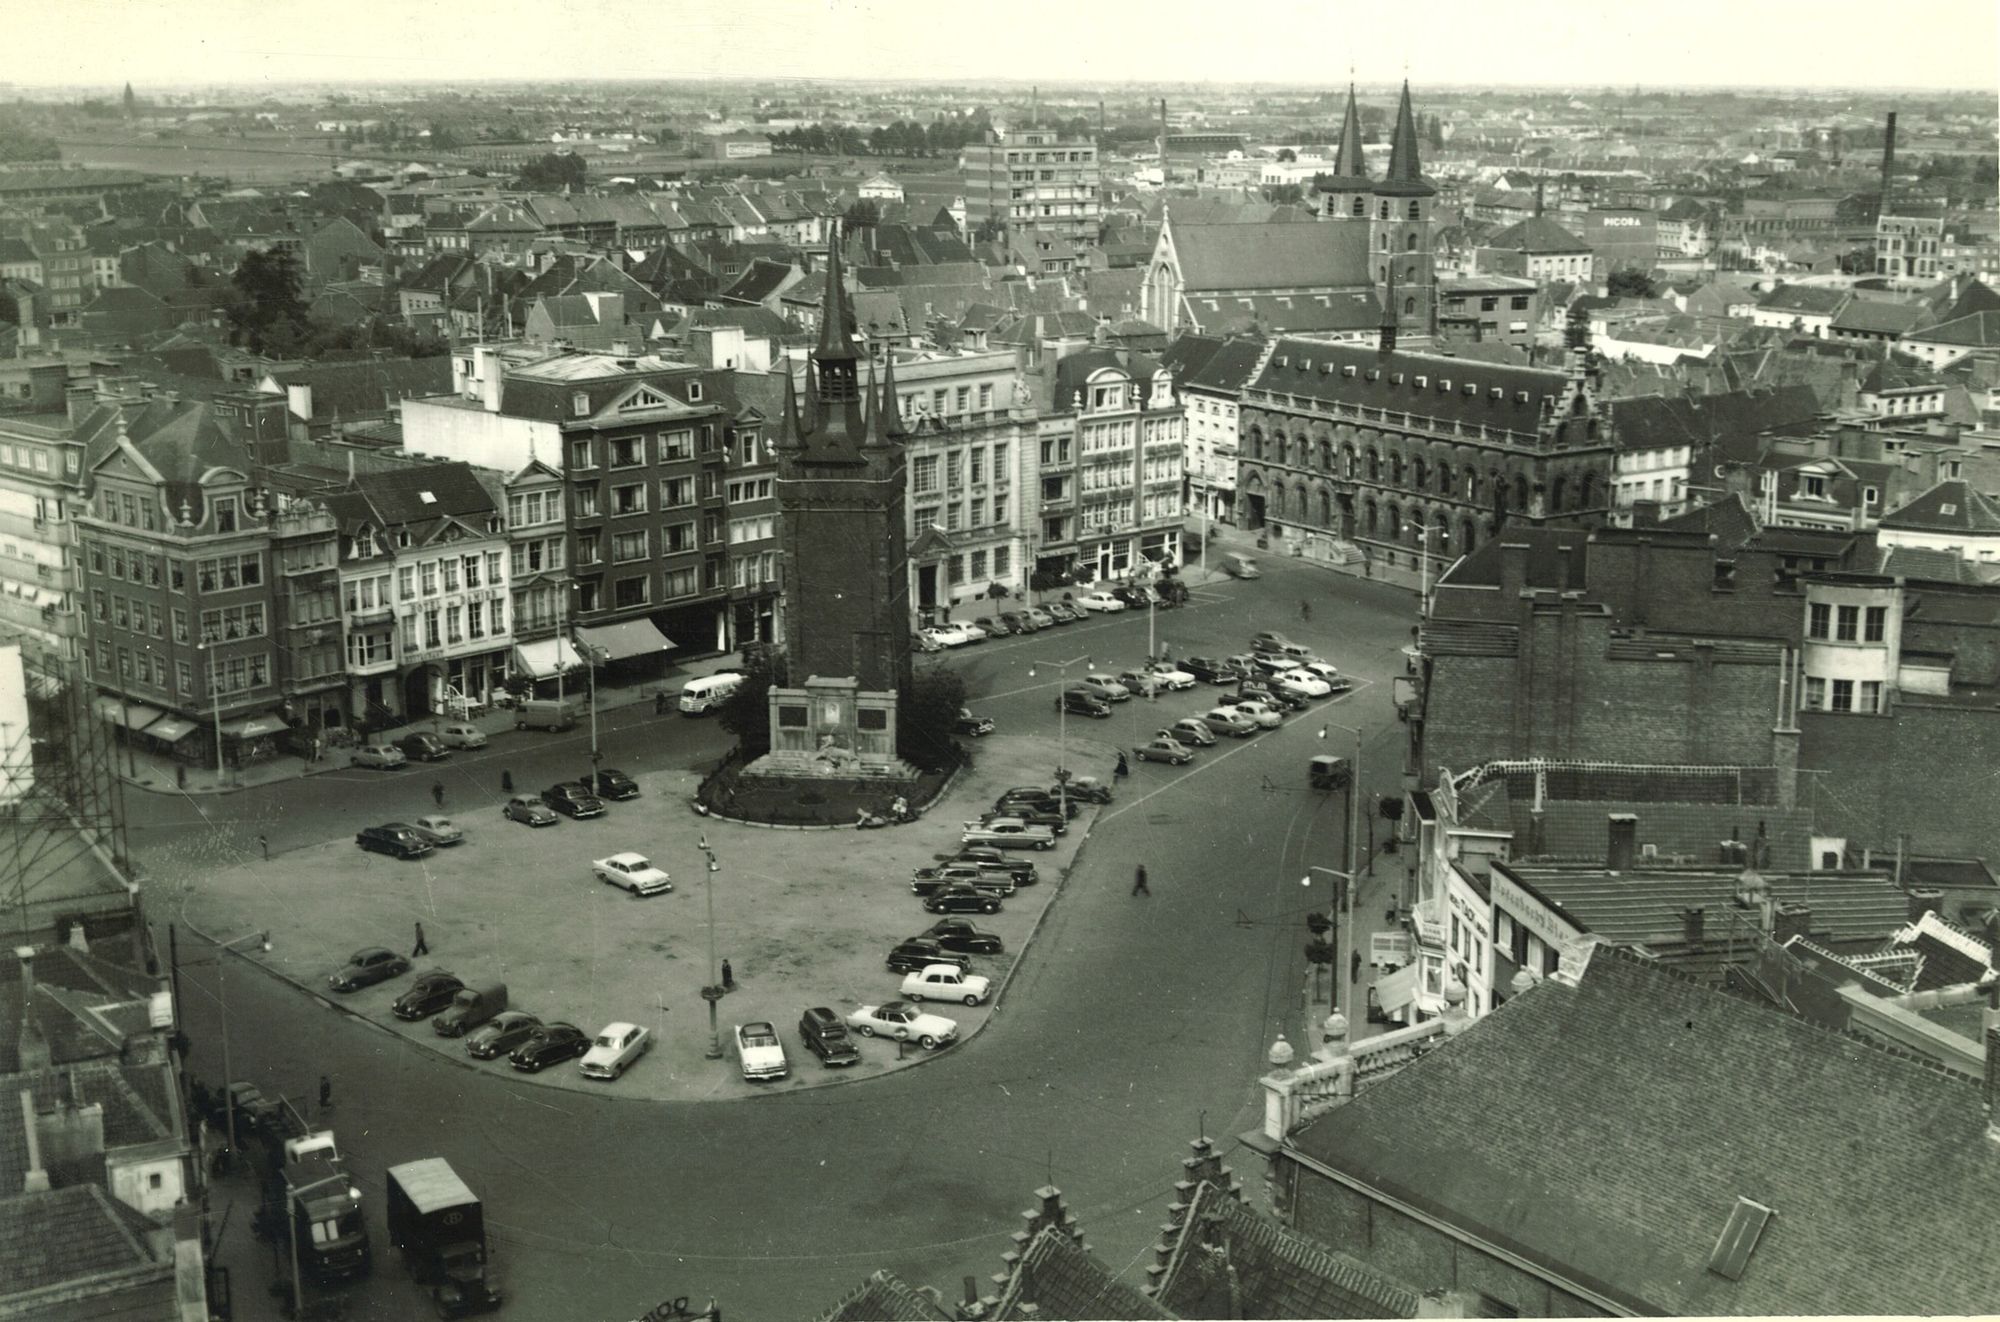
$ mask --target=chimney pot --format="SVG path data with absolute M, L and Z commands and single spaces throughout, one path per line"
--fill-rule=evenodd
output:
M 1910 922 L 1919 922 L 1927 912 L 1937 911 L 1943 903 L 1943 893 L 1939 889 L 1926 887 L 1912 887 L 1907 890 L 1908 916 Z

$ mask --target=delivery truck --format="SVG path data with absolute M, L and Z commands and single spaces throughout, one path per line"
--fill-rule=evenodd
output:
M 431 1157 L 387 1169 L 387 1220 L 390 1242 L 401 1251 L 412 1277 L 431 1287 L 433 1300 L 441 1316 L 454 1317 L 497 1309 L 502 1298 L 487 1274 L 488 1259 L 482 1204 L 444 1158 Z

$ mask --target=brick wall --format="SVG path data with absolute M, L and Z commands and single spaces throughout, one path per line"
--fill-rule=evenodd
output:
M 2000 710 L 1918 704 L 1906 700 L 1897 705 L 1893 718 L 1802 712 L 1799 803 L 1813 805 L 1823 831 L 1847 834 L 1852 844 L 1892 852 L 1898 831 L 1910 834 L 1910 852 L 1928 855 L 2000 857 L 2000 820 L 1992 813 L 1994 768 L 2000 767 Z
M 1744 551 L 1719 555 L 1704 536 L 1697 540 L 1686 534 L 1642 534 L 1602 531 L 1588 546 L 1587 598 L 1607 605 L 1619 623 L 1663 632 L 1722 637 L 1769 639 L 1796 646 L 1803 634 L 1803 590 L 1796 586 L 1780 586 L 1778 558 L 1767 552 Z M 1734 571 L 1727 587 L 1717 587 L 1717 560 L 1733 561 Z

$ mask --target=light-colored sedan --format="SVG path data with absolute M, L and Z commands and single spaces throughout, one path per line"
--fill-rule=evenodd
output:
M 367 744 L 353 750 L 350 760 L 352 766 L 379 769 L 394 769 L 407 765 L 407 755 L 399 748 L 386 744 Z
M 744 1078 L 752 1081 L 784 1078 L 789 1072 L 789 1065 L 784 1048 L 773 1025 L 768 1020 L 735 1025 L 734 1033 L 741 1072 Z
M 983 642 L 994 636 L 993 632 L 978 623 L 968 621 L 961 622 L 956 625 L 967 642 L 974 643 Z
M 956 625 L 947 624 L 923 628 L 917 636 L 938 648 L 945 648 L 963 645 L 967 640 L 963 632 Z
M 1133 691 L 1119 679 L 1108 675 L 1092 673 L 1080 677 L 1072 687 L 1085 689 L 1106 702 L 1120 702 L 1130 700 Z
M 1237 711 L 1234 706 L 1219 706 L 1204 714 L 1200 719 L 1218 734 L 1226 734 L 1236 737 L 1245 737 L 1255 733 L 1261 727 L 1257 721 Z
M 1146 667 L 1147 671 L 1160 679 L 1168 689 L 1179 691 L 1193 689 L 1199 681 L 1196 676 L 1167 662 L 1156 662 Z
M 882 1036 L 898 1040 L 914 1041 L 926 1049 L 935 1050 L 956 1039 L 959 1027 L 954 1020 L 922 1011 L 908 1002 L 894 1001 L 879 1006 L 863 1004 L 846 1017 L 847 1025 L 863 1036 Z
M 437 737 L 445 746 L 456 749 L 476 749 L 486 747 L 488 743 L 488 736 L 476 726 L 462 722 L 444 724 L 437 732 Z
M 1232 704 L 1234 710 L 1254 721 L 1262 728 L 1275 728 L 1282 724 L 1283 716 L 1280 710 L 1271 704 L 1258 699 L 1242 699 Z
M 416 834 L 437 846 L 442 847 L 460 844 L 464 839 L 464 832 L 450 817 L 436 814 L 418 817 L 411 826 Z
M 652 865 L 646 857 L 634 852 L 623 852 L 593 861 L 592 872 L 599 880 L 625 889 L 634 897 L 670 892 L 674 889 L 668 873 Z
M 1332 664 L 1322 661 L 1311 661 L 1295 668 L 1309 673 L 1326 682 L 1332 692 L 1341 692 L 1352 688 L 1352 681 L 1346 677 Z
M 1311 671 L 1303 668 L 1298 668 L 1276 675 L 1275 683 L 1313 698 L 1329 696 L 1333 687 L 1325 680 Z
M 1039 628 L 1053 627 L 1057 622 L 1056 618 L 1047 610 L 1041 607 L 1030 607 L 1021 612 Z
M 990 978 L 964 971 L 955 964 L 930 964 L 907 974 L 902 982 L 901 993 L 904 998 L 917 1003 L 927 999 L 944 1000 L 957 1000 L 969 1007 L 978 1006 L 991 992 Z
M 1088 611 L 1108 613 L 1123 612 L 1126 608 L 1126 604 L 1108 592 L 1091 592 L 1076 599 L 1076 605 Z
M 1147 743 L 1136 747 L 1134 751 L 1140 760 L 1166 762 L 1173 765 L 1184 765 L 1193 759 L 1193 751 L 1175 740 L 1167 738 L 1155 738 Z
M 1116 675 L 1116 681 L 1136 696 L 1154 696 L 1170 687 L 1162 677 L 1147 670 L 1125 670 Z
M 623 1022 L 612 1022 L 599 1032 L 590 1048 L 580 1060 L 580 1070 L 584 1076 L 597 1079 L 616 1080 L 651 1048 L 652 1038 L 647 1028 Z

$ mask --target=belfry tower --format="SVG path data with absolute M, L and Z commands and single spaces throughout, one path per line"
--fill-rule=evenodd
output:
M 1422 177 L 1415 120 L 1408 82 L 1404 81 L 1391 142 L 1390 159 L 1383 179 L 1372 182 L 1371 262 L 1375 270 L 1377 291 L 1387 302 L 1392 299 L 1399 328 L 1407 338 L 1429 335 L 1435 318 L 1434 236 L 1436 187 Z M 1390 293 L 1389 266 L 1394 263 L 1394 289 Z
M 911 674 L 905 515 L 906 469 L 892 352 L 878 387 L 872 359 L 864 383 L 854 337 L 855 318 L 843 280 L 838 227 L 828 242 L 825 293 L 817 348 L 808 362 L 803 407 L 789 375 L 775 448 L 785 646 L 791 683 L 803 684 L 813 677 L 850 677 L 861 690 L 896 694 L 906 686 Z

